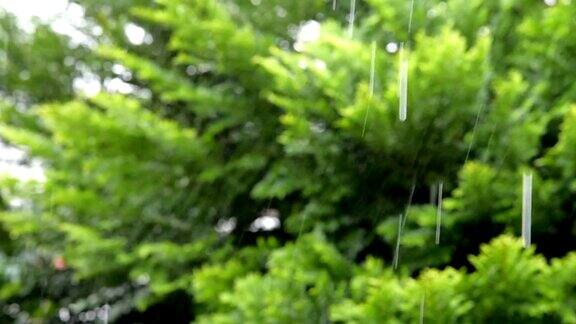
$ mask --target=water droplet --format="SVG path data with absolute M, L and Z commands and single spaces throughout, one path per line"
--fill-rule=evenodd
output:
M 398 44 L 395 42 L 389 42 L 386 46 L 386 50 L 387 52 L 392 54 L 397 52 L 398 50 Z
M 409 65 L 408 52 L 404 48 L 403 42 L 400 47 L 400 53 L 399 57 L 400 61 L 399 66 L 399 117 L 400 121 L 405 121 L 407 117 L 407 105 L 408 79 L 408 69 Z
M 533 177 L 531 171 L 529 174 L 528 172 L 523 174 L 523 181 L 522 204 L 522 236 L 524 244 L 524 247 L 529 247 L 531 243 L 531 226 L 532 218 L 531 220 L 532 206 L 532 183 Z

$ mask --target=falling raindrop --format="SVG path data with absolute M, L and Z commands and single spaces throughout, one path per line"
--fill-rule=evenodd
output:
M 401 239 L 403 224 L 404 224 L 403 219 L 403 215 L 401 214 L 400 213 L 399 218 L 398 231 L 396 245 L 393 261 L 393 269 L 397 269 L 398 264 L 399 260 L 399 256 Z
M 476 134 L 476 131 L 480 120 L 480 116 L 481 116 L 484 109 L 484 105 L 483 104 L 477 112 L 472 132 L 472 137 L 469 145 L 467 151 L 465 159 L 464 164 L 466 164 L 470 156 L 471 151 L 473 146 Z
M 395 42 L 389 42 L 386 46 L 386 50 L 387 52 L 392 54 L 397 52 L 398 50 L 398 44 Z
M 531 171 L 529 174 L 528 172 L 523 174 L 523 181 L 522 204 L 522 236 L 525 249 L 530 246 L 531 242 L 531 229 L 532 197 L 532 183 L 533 177 Z
M 438 192 L 437 209 L 436 230 L 436 238 L 435 242 L 437 246 L 440 242 L 441 227 L 442 219 L 442 202 L 443 196 L 442 198 L 443 192 L 443 183 L 442 181 L 438 183 Z
M 399 118 L 402 122 L 406 120 L 407 114 L 407 102 L 408 80 L 409 51 L 410 47 L 410 41 L 412 26 L 412 22 L 414 6 L 414 0 L 412 0 L 410 4 L 409 16 L 408 33 L 407 48 L 405 48 L 404 43 L 400 43 L 399 68 Z
M 424 323 L 424 315 L 425 305 L 426 295 L 425 290 L 424 292 L 421 299 L 420 306 L 420 318 L 419 323 L 422 324 Z
M 416 178 L 414 178 L 411 188 L 408 200 L 405 211 L 404 218 L 402 224 L 402 228 L 406 227 L 405 226 L 405 223 L 408 216 L 408 213 L 409 209 L 411 206 L 414 195 L 415 190 L 416 186 Z
M 478 126 L 480 123 L 481 116 L 483 115 L 484 111 L 488 105 L 487 102 L 489 98 L 491 73 L 486 73 L 484 77 L 484 85 L 482 90 L 480 93 L 480 98 L 482 98 L 482 102 L 480 103 L 479 108 L 477 112 L 472 130 L 471 139 L 465 157 L 464 164 L 466 164 L 470 156 L 472 148 L 475 143 L 475 140 Z M 485 64 L 490 64 L 491 56 L 489 52 L 485 59 Z
M 370 77 L 370 97 L 372 97 L 374 93 L 375 79 L 375 70 L 376 54 L 377 46 L 375 41 L 373 41 L 372 44 L 371 58 Z
M 372 42 L 371 58 L 370 75 L 369 92 L 370 98 L 372 98 L 374 93 L 375 81 L 375 69 L 376 51 L 377 49 L 376 42 Z M 367 124 L 368 117 L 369 111 L 371 105 L 368 105 L 366 109 L 362 132 L 362 137 L 364 137 L 365 132 Z
M 408 53 L 404 46 L 401 42 L 400 49 L 400 53 L 399 57 L 400 61 L 399 66 L 399 117 L 400 121 L 405 121 L 407 114 L 407 101 L 408 69 Z
M 354 37 L 353 36 L 354 30 L 355 16 L 356 4 L 356 0 L 351 0 L 351 4 L 350 9 L 349 18 L 348 33 L 350 38 Z
M 333 0 L 332 3 L 332 10 L 336 10 L 337 2 L 337 0 Z

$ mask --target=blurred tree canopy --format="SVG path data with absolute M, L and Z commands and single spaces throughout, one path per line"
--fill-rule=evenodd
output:
M 4 172 L 0 178 L 0 321 L 42 323 L 103 321 L 109 308 L 110 321 L 121 323 L 414 323 L 575 323 L 576 313 L 576 195 L 576 5 L 569 0 L 448 0 L 413 1 L 397 0 L 357 1 L 353 36 L 349 34 L 350 2 L 326 0 L 73 0 L 84 12 L 83 32 L 89 41 L 78 43 L 39 22 L 31 34 L 20 29 L 14 16 L 0 13 L 0 139 L 27 152 L 23 164 L 40 162 L 46 178 L 24 181 Z M 522 173 L 534 174 L 532 247 L 524 249 L 519 239 L 522 204 Z M 404 43 L 409 52 L 408 119 L 398 121 L 398 44 Z M 441 181 L 444 191 L 441 244 L 435 245 L 438 186 Z M 77 82 L 92 77 L 103 88 L 98 95 L 86 95 Z M 391 267 L 402 213 L 404 217 L 397 271 Z M 371 44 L 376 44 L 374 94 L 370 90 Z M 143 30 L 143 42 L 131 41 L 128 28 Z

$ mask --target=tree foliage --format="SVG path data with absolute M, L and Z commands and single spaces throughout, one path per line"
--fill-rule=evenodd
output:
M 40 160 L 46 179 L 23 181 L 4 173 L 0 181 L 0 219 L 2 226 L 0 265 L 0 300 L 6 321 L 58 322 L 67 311 L 71 320 L 91 321 L 111 306 L 110 318 L 118 322 L 193 321 L 202 323 L 402 323 L 420 321 L 439 323 L 575 322 L 576 227 L 573 216 L 576 187 L 576 89 L 574 85 L 576 8 L 569 0 L 560 0 L 552 6 L 535 0 L 463 1 L 416 1 L 412 13 L 406 0 L 359 0 L 353 36 L 346 25 L 349 3 L 340 0 L 332 11 L 332 1 L 125 0 L 121 1 L 75 0 L 85 11 L 86 33 L 95 43 L 77 44 L 39 23 L 31 34 L 20 30 L 14 17 L 3 13 L 0 23 L 0 75 L 0 138 L 27 153 L 26 163 Z M 532 247 L 524 249 L 519 240 L 522 205 L 522 173 L 534 174 Z M 409 57 L 407 121 L 398 121 L 398 46 L 402 41 Z M 95 75 L 104 88 L 97 96 L 86 96 L 73 83 L 88 74 Z M 443 183 L 441 244 L 435 245 L 438 184 Z M 135 45 L 124 32 L 127 25 L 141 26 L 148 41 Z M 277 217 L 281 225 L 273 230 L 258 229 L 256 222 Z M 391 267 L 401 221 L 399 269 Z M 371 44 L 376 46 L 373 94 L 370 88 Z M 130 89 L 119 91 L 106 85 L 120 81 Z

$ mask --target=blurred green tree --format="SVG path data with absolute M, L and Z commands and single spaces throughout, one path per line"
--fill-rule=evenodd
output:
M 109 309 L 115 322 L 284 323 L 401 323 L 423 321 L 437 323 L 479 323 L 574 322 L 576 317 L 574 298 L 576 230 L 573 214 L 576 189 L 576 92 L 574 88 L 576 8 L 569 0 L 429 1 L 411 3 L 397 0 L 358 1 L 353 35 L 348 35 L 348 1 L 324 1 L 131 0 L 115 1 L 75 0 L 84 10 L 86 25 L 82 30 L 95 44 L 75 44 L 40 23 L 32 34 L 19 30 L 14 17 L 4 14 L 0 20 L 0 75 L 0 135 L 2 140 L 25 151 L 29 160 L 41 161 L 46 179 L 23 181 L 6 174 L 0 179 L 0 219 L 3 231 L 0 260 L 0 301 L 6 321 L 93 321 Z M 514 235 L 520 234 L 523 172 L 534 173 L 532 240 L 536 246 L 524 250 Z M 404 42 L 409 55 L 408 119 L 398 121 L 398 46 Z M 104 89 L 95 96 L 84 95 L 73 83 L 89 75 L 95 76 Z M 435 244 L 438 185 L 443 183 L 441 244 Z M 390 266 L 398 239 L 399 214 L 404 214 L 398 272 Z M 370 89 L 371 43 L 376 44 L 374 94 Z M 142 41 L 131 40 L 130 29 L 139 31 Z

